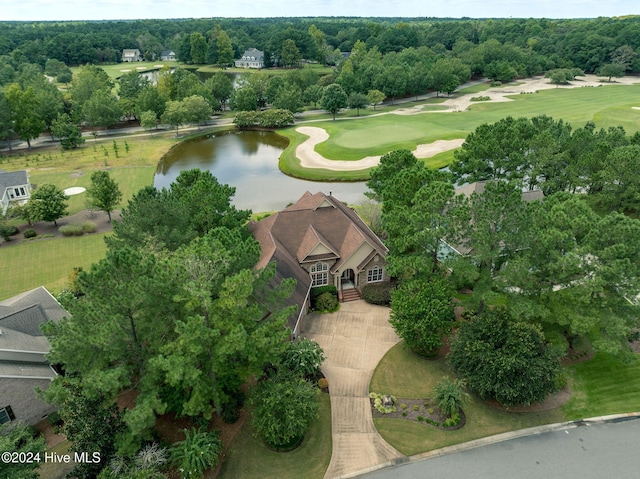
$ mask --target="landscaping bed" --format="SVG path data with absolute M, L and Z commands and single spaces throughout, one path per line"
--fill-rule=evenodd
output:
M 466 418 L 463 411 L 460 409 L 460 421 L 455 425 L 448 427 L 443 426 L 447 418 L 429 399 L 414 399 L 396 398 L 396 411 L 387 413 L 382 413 L 377 410 L 374 405 L 374 398 L 370 399 L 372 410 L 372 414 L 373 418 L 389 418 L 400 419 L 417 422 L 443 430 L 456 430 L 462 428 L 466 422 Z

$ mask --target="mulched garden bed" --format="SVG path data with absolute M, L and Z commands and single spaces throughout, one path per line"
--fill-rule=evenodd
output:
M 370 398 L 373 418 L 391 418 L 402 419 L 416 422 L 420 422 L 428 426 L 435 427 L 442 430 L 456 430 L 462 428 L 466 422 L 466 418 L 464 412 L 460 410 L 461 420 L 457 425 L 450 427 L 444 427 L 443 424 L 447 417 L 440 410 L 437 406 L 433 405 L 429 399 L 414 399 L 396 398 L 396 411 L 384 414 L 378 411 L 374 406 L 374 400 Z M 402 408 L 404 404 L 406 408 Z

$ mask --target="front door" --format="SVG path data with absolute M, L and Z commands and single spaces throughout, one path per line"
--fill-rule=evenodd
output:
M 341 281 L 343 288 L 346 288 L 355 287 L 355 274 L 353 270 L 351 269 L 348 269 L 344 270 L 341 277 Z

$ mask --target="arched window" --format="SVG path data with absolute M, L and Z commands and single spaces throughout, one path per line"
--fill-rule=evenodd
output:
M 367 282 L 369 283 L 376 282 L 380 282 L 384 280 L 384 271 L 382 267 L 378 266 L 374 266 L 374 267 L 368 270 L 367 273 Z
M 318 262 L 311 266 L 310 271 L 311 276 L 312 280 L 312 287 L 323 286 L 328 285 L 329 280 L 328 269 L 329 269 L 327 263 Z

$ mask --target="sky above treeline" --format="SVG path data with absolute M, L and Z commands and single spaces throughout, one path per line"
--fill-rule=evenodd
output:
M 583 18 L 610 17 L 640 14 L 640 1 L 632 0 L 466 0 L 257 0 L 0 0 L 0 20 L 42 21 L 57 20 L 100 20 L 235 17 L 305 17 L 326 16 L 379 17 L 498 18 Z

